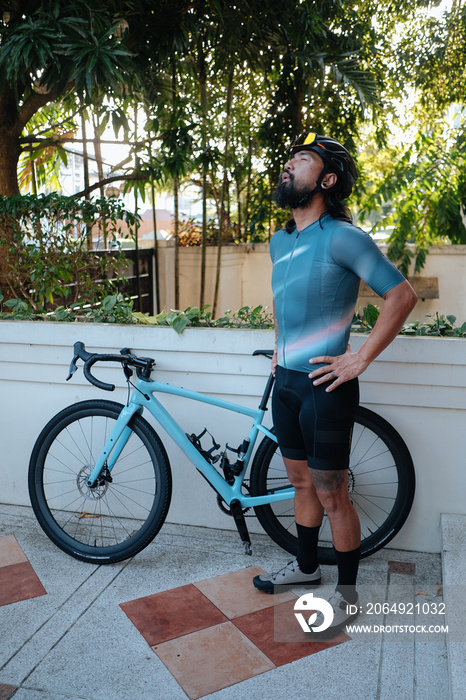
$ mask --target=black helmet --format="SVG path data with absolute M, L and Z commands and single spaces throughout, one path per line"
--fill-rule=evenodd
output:
M 341 194 L 341 200 L 349 197 L 358 176 L 358 173 L 353 160 L 347 149 L 334 139 L 330 137 L 319 135 L 314 132 L 308 132 L 296 137 L 289 150 L 290 155 L 302 150 L 308 150 L 316 152 L 324 161 L 324 168 L 321 173 L 318 182 L 319 189 L 325 173 L 330 170 L 337 174 L 338 180 L 336 187 Z

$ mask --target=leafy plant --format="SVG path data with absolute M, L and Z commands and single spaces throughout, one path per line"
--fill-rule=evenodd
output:
M 95 245 L 102 248 L 104 238 L 122 237 L 121 222 L 125 220 L 128 226 L 134 226 L 135 215 L 125 210 L 118 199 L 77 200 L 72 197 L 63 197 L 56 194 L 36 196 L 0 197 L 0 288 L 5 298 L 21 299 L 36 313 L 75 303 L 89 303 L 101 298 L 104 293 L 114 290 L 114 283 L 110 280 L 123 277 L 126 263 L 123 255 L 99 256 L 92 249 Z
M 132 301 L 119 294 L 106 295 L 93 304 L 83 303 L 76 303 L 69 306 L 61 306 L 50 312 L 37 314 L 28 303 L 18 298 L 5 300 L 0 291 L 0 320 L 42 320 L 70 322 L 82 321 L 106 323 L 135 324 L 172 327 L 179 335 L 188 327 L 196 328 L 255 329 L 274 329 L 273 315 L 263 306 L 245 306 L 234 312 L 228 310 L 219 319 L 213 319 L 208 305 L 201 307 L 188 307 L 183 311 L 178 310 L 164 311 L 154 316 L 140 312 L 133 312 Z M 427 313 L 426 317 L 433 320 L 424 322 L 417 321 L 405 323 L 398 334 L 406 336 L 428 336 L 466 338 L 466 322 L 458 326 L 454 315 L 441 315 L 437 313 L 434 317 Z M 369 333 L 374 327 L 380 312 L 376 305 L 367 305 L 354 317 L 351 328 L 352 333 Z
M 215 324 L 222 327 L 233 328 L 244 328 L 269 329 L 274 327 L 274 322 L 273 315 L 268 312 L 266 307 L 259 305 L 255 307 L 249 306 L 244 306 L 236 312 L 227 311 L 224 316 L 218 319 Z
M 200 309 L 196 307 L 189 307 L 183 311 L 178 311 L 162 312 L 155 316 L 151 316 L 137 312 L 132 315 L 140 322 L 150 325 L 162 325 L 171 326 L 177 333 L 181 333 L 187 326 L 198 327 L 244 328 L 268 329 L 273 327 L 273 316 L 267 312 L 267 308 L 260 305 L 255 307 L 245 306 L 233 313 L 229 310 L 219 319 L 213 320 L 207 304 Z
M 418 320 L 404 324 L 399 333 L 400 335 L 409 336 L 426 336 L 449 337 L 466 338 L 466 321 L 460 326 L 456 325 L 456 316 L 452 315 L 444 315 L 436 313 L 433 317 L 430 313 L 425 316 L 433 321 L 422 322 Z M 355 333 L 367 333 L 371 331 L 377 321 L 380 311 L 378 307 L 374 305 L 368 305 L 354 317 L 351 330 Z
M 127 299 L 121 294 L 107 295 L 91 304 L 83 302 L 75 303 L 68 306 L 59 306 L 54 311 L 37 313 L 25 301 L 18 299 L 12 299 L 5 301 L 0 291 L 0 319 L 7 320 L 43 320 L 67 322 L 82 321 L 109 323 L 137 323 L 138 319 L 132 310 L 132 301 Z
M 196 247 L 202 245 L 202 224 L 198 223 L 195 219 L 190 218 L 186 220 L 179 220 L 179 237 L 178 241 L 180 246 L 187 247 Z M 218 235 L 218 225 L 215 220 L 211 219 L 207 222 L 206 231 L 206 245 L 211 246 L 217 245 Z M 235 242 L 235 228 L 231 226 L 226 233 L 222 240 L 224 245 Z
M 433 317 L 429 314 L 425 315 L 433 321 L 422 323 L 418 321 L 405 324 L 402 330 L 402 335 L 423 336 L 433 336 L 466 338 L 466 321 L 459 328 L 456 324 L 456 316 L 452 315 L 445 316 L 437 314 Z

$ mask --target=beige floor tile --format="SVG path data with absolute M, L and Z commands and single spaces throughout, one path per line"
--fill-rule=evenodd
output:
M 260 610 L 291 600 L 296 600 L 297 596 L 290 591 L 273 595 L 264 593 L 254 588 L 252 582 L 253 576 L 264 573 L 260 567 L 250 567 L 195 583 L 194 585 L 222 611 L 227 617 L 231 619 Z
M 246 637 L 229 621 L 152 647 L 155 652 L 175 678 L 191 700 L 194 700 L 275 668 L 274 664 Z
M 0 567 L 12 565 L 27 562 L 27 558 L 22 549 L 13 535 L 8 535 L 0 537 Z

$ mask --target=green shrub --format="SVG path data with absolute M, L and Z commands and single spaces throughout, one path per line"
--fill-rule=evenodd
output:
M 77 321 L 136 324 L 172 327 L 179 335 L 186 327 L 199 328 L 274 329 L 274 318 L 266 306 L 244 306 L 236 312 L 226 311 L 222 317 L 214 320 L 207 304 L 203 308 L 189 307 L 183 311 L 177 310 L 164 311 L 154 316 L 140 312 L 132 312 L 132 302 L 120 294 L 104 295 L 92 304 L 82 302 L 58 307 L 52 312 L 36 314 L 30 305 L 18 298 L 5 300 L 0 291 L 0 319 L 24 320 Z M 456 317 L 452 315 L 427 315 L 428 321 L 423 322 L 417 321 L 405 323 L 400 331 L 400 335 L 411 336 L 434 336 L 466 338 L 466 322 L 459 326 L 456 323 Z M 371 304 L 361 310 L 354 316 L 351 328 L 352 333 L 370 333 L 379 316 L 379 308 Z
M 466 321 L 459 326 L 456 323 L 456 316 L 452 315 L 440 315 L 437 313 L 433 316 L 430 314 L 426 314 L 426 318 L 433 320 L 423 322 L 419 321 L 408 322 L 404 324 L 399 333 L 400 335 L 409 336 L 451 337 L 466 338 Z M 371 331 L 377 320 L 380 312 L 378 307 L 370 304 L 353 318 L 352 332 L 367 333 Z
M 123 278 L 126 262 L 123 255 L 98 255 L 93 249 L 96 243 L 103 248 L 104 242 L 124 235 L 120 227 L 122 220 L 129 226 L 135 226 L 135 215 L 125 209 L 118 199 L 77 200 L 73 197 L 64 197 L 54 193 L 47 195 L 31 195 L 12 197 L 0 197 L 0 289 L 4 298 L 12 301 L 11 309 L 18 312 L 20 307 L 13 300 L 22 300 L 31 312 L 38 313 L 53 309 L 59 306 L 77 303 L 94 302 L 115 289 L 111 279 Z

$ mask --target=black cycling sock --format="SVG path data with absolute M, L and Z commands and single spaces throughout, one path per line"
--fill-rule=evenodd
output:
M 318 566 L 317 549 L 320 526 L 312 527 L 303 526 L 296 523 L 298 538 L 297 560 L 300 570 L 306 574 L 311 574 L 315 572 Z
M 338 567 L 338 581 L 336 590 L 340 592 L 348 603 L 352 604 L 356 602 L 357 598 L 356 585 L 360 556 L 360 547 L 350 551 L 342 552 L 335 549 L 335 553 Z

